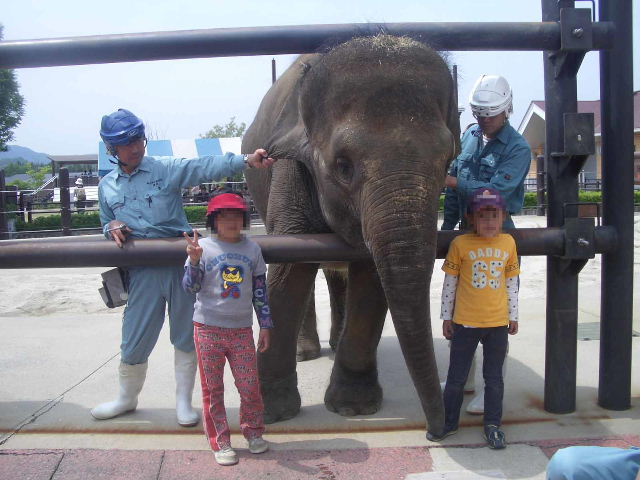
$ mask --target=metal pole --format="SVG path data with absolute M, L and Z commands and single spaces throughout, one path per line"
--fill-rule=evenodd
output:
M 181 237 L 157 239 L 130 239 L 121 250 L 114 242 L 106 240 L 101 234 L 92 236 L 58 237 L 38 239 L 10 240 L 0 242 L 0 268 L 33 268 L 99 266 L 170 265 L 183 264 L 185 259 L 185 241 Z M 306 234 L 302 235 L 260 235 L 250 237 L 261 247 L 266 263 L 291 263 L 300 262 L 309 263 L 357 261 L 370 258 L 369 252 L 364 249 L 355 249 L 335 234 Z M 526 255 L 562 254 L 566 247 L 565 231 L 560 228 L 524 228 L 510 231 L 516 241 L 519 253 Z M 615 247 L 615 235 L 612 227 L 596 227 L 594 234 L 594 246 L 596 252 L 612 251 Z M 444 259 L 450 243 L 457 235 L 464 233 L 459 231 L 438 231 L 436 256 Z
M 6 204 L 6 194 L 5 173 L 3 169 L 0 172 L 0 239 L 4 240 L 9 238 L 7 214 L 5 213 L 7 205 Z
M 618 248 L 613 252 L 602 255 L 600 367 L 599 376 L 598 404 L 606 409 L 621 410 L 630 408 L 631 386 L 633 302 L 634 230 L 633 194 L 634 188 L 633 153 L 633 114 L 632 5 L 630 1 L 602 0 L 598 3 L 600 18 L 615 22 L 615 40 L 613 50 L 600 53 L 601 71 L 602 146 L 603 182 L 603 224 L 615 227 L 619 239 Z
M 546 334 L 544 408 L 551 413 L 569 413 L 575 411 L 576 392 L 578 275 L 568 265 L 568 261 L 555 256 L 549 256 L 547 260 L 547 287 Z M 563 113 L 577 112 L 577 86 L 575 74 L 567 70 L 556 75 L 555 62 L 559 60 L 558 51 L 543 51 L 545 87 L 546 141 L 545 153 L 548 191 L 548 212 L 547 221 L 548 227 L 560 227 L 564 225 L 564 204 L 578 202 L 577 176 L 572 174 L 569 165 L 571 158 L 552 154 L 564 151 L 564 130 Z M 573 8 L 574 0 L 542 0 L 542 13 L 543 21 L 559 21 L 561 8 Z
M 59 169 L 60 192 L 61 214 L 62 231 L 64 236 L 71 236 L 71 220 L 70 201 L 69 178 L 68 168 L 64 167 Z
M 451 22 L 447 23 L 411 23 L 312 25 L 212 29 L 61 38 L 38 40 L 0 41 L 0 68 L 19 68 L 191 58 L 256 55 L 270 55 L 314 52 L 330 39 L 337 43 L 349 40 L 355 35 L 374 35 L 382 32 L 394 35 L 407 35 L 446 50 L 490 51 L 503 50 L 535 51 L 540 50 L 557 50 L 560 46 L 560 28 L 557 23 L 513 22 L 492 22 L 472 23 Z M 609 38 L 612 25 L 600 22 L 593 24 L 593 49 L 609 48 Z

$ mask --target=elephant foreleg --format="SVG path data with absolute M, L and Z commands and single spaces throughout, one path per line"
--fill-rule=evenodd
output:
M 270 347 L 266 352 L 258 354 L 258 366 L 265 411 L 265 423 L 272 423 L 289 419 L 298 414 L 301 402 L 297 386 L 296 361 L 296 341 L 301 323 L 307 308 L 318 266 L 317 264 L 301 264 L 272 264 L 269 269 L 268 286 L 272 316 L 274 320 L 274 329 L 272 330 Z
M 387 309 L 386 299 L 373 262 L 354 262 L 350 264 L 348 276 L 346 322 L 339 340 L 329 386 L 325 394 L 325 407 L 344 416 L 363 414 L 373 414 L 379 410 L 382 399 L 382 390 L 378 381 L 376 353 L 382 330 Z

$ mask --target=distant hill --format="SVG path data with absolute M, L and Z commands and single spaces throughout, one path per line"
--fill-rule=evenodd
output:
M 49 164 L 51 160 L 46 154 L 34 151 L 26 147 L 15 145 L 8 145 L 8 151 L 0 151 L 0 168 L 12 162 L 19 161 L 30 162 L 35 165 L 40 165 Z

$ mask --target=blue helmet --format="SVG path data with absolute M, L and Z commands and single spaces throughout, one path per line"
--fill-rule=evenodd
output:
M 100 135 L 110 153 L 115 155 L 115 146 L 120 145 L 127 145 L 140 138 L 145 138 L 145 131 L 144 122 L 131 112 L 125 109 L 119 109 L 117 111 L 102 117 Z

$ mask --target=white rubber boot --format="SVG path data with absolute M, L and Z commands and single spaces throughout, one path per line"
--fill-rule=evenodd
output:
M 97 406 L 91 410 L 91 415 L 95 418 L 99 420 L 109 419 L 136 409 L 138 400 L 138 396 L 142 389 L 146 376 L 148 362 L 134 365 L 131 365 L 120 362 L 119 369 L 119 378 L 120 390 L 118 398 L 114 401 L 104 403 Z
M 484 383 L 483 387 L 479 390 L 477 394 L 469 403 L 466 409 L 467 413 L 474 415 L 484 415 Z M 503 373 L 503 379 L 506 378 L 507 364 L 507 357 L 505 357 L 502 373 Z
M 192 408 L 192 396 L 194 388 L 197 369 L 197 359 L 195 351 L 188 353 L 175 348 L 175 367 L 176 389 L 176 411 L 178 423 L 182 426 L 189 427 L 197 425 L 199 421 L 199 413 Z

